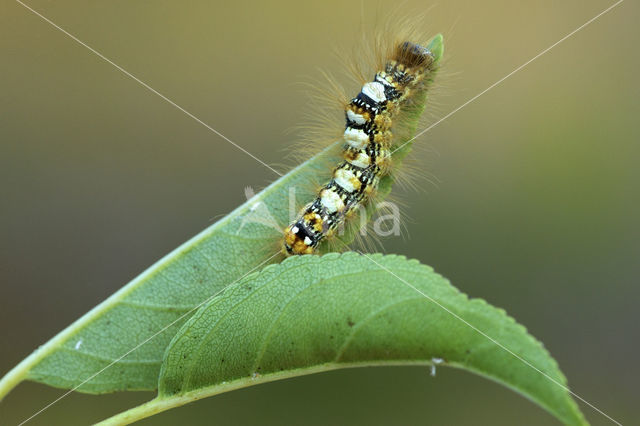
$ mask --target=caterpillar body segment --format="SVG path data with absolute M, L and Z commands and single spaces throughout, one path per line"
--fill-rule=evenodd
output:
M 406 41 L 397 45 L 383 67 L 375 75 L 373 80 L 364 84 L 360 92 L 345 107 L 346 124 L 344 134 L 343 160 L 333 171 L 331 179 L 319 191 L 317 197 L 303 208 L 296 219 L 284 230 L 283 251 L 289 255 L 312 254 L 323 239 L 332 235 L 362 204 L 367 203 L 375 192 L 382 177 L 389 173 L 393 139 L 392 127 L 395 119 L 417 90 L 421 90 L 435 67 L 435 56 L 430 50 L 418 44 Z

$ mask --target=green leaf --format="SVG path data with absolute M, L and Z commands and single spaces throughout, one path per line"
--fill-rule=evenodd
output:
M 277 252 L 281 236 L 276 229 L 257 222 L 254 214 L 268 210 L 278 223 L 285 224 L 289 218 L 288 203 L 289 188 L 296 188 L 298 198 L 310 197 L 303 189 L 317 172 L 316 167 L 334 155 L 329 149 L 278 180 L 227 216 L 176 249 L 37 350 L 0 381 L 0 398 L 21 380 L 26 379 L 62 388 L 72 388 L 115 361 L 133 348 L 146 341 L 143 345 L 84 384 L 77 390 L 90 393 L 101 393 L 125 390 L 156 390 L 158 374 L 165 349 L 178 328 L 193 312 L 194 307 L 247 273 L 267 264 L 283 260 Z M 155 334 L 174 321 L 178 322 L 161 333 Z
M 289 203 L 291 191 L 295 188 L 295 195 L 298 201 L 313 199 L 312 183 L 329 178 L 328 165 L 337 164 L 341 142 L 337 142 L 276 181 L 246 203 L 166 256 L 110 297 L 75 322 L 29 356 L 0 380 L 0 400 L 22 380 L 31 380 L 62 388 L 76 388 L 79 392 L 102 393 L 123 390 L 155 390 L 163 354 L 172 337 L 197 306 L 211 296 L 250 272 L 258 269 L 265 264 L 281 261 L 283 256 L 273 255 L 278 251 L 281 235 L 277 227 L 259 223 L 268 211 L 276 225 L 284 227 L 289 221 Z M 417 98 L 416 106 L 408 116 L 406 141 L 413 134 L 426 101 L 426 91 Z M 432 40 L 429 47 L 442 56 L 442 36 L 438 35 Z M 388 175 L 380 184 L 380 196 L 384 196 L 390 191 L 392 178 Z M 408 151 L 411 144 L 394 154 L 394 160 L 400 160 Z M 346 234 L 342 240 L 349 243 L 353 236 Z
M 159 395 L 155 400 L 110 419 L 106 424 L 132 421 L 204 397 L 239 388 L 283 378 L 342 368 L 359 366 L 413 364 L 447 366 L 461 368 L 492 379 L 513 389 L 537 403 L 566 424 L 587 424 L 566 388 L 566 380 L 545 348 L 502 310 L 493 307 L 479 299 L 469 299 L 429 267 L 400 256 L 362 255 L 350 252 L 342 255 L 308 256 L 292 258 L 247 277 L 204 306 L 181 328 L 167 349 L 159 380 Z M 492 341 L 487 336 L 505 346 L 512 354 Z

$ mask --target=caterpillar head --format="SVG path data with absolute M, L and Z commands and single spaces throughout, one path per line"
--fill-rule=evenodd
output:
M 395 60 L 409 68 L 415 69 L 416 68 L 425 70 L 431 67 L 435 60 L 435 56 L 429 49 L 417 44 L 407 41 L 405 41 L 398 46 L 396 51 Z

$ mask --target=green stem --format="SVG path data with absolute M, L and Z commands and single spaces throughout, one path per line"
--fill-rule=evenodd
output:
M 168 396 L 163 397 L 159 396 L 143 404 L 120 413 L 96 424 L 96 426 L 115 426 L 127 425 L 170 409 L 184 405 L 208 397 L 235 390 L 255 385 L 288 378 L 346 368 L 378 366 L 388 366 L 431 365 L 430 361 L 420 360 L 416 361 L 411 360 L 407 361 L 389 361 L 346 363 L 335 363 L 325 364 L 308 368 L 303 368 L 265 375 L 239 379 L 229 382 L 224 382 L 178 395 Z
M 24 380 L 27 374 L 34 362 L 31 358 L 36 354 L 35 352 L 26 358 L 15 367 L 6 374 L 0 381 L 0 401 L 14 388 L 21 382 Z

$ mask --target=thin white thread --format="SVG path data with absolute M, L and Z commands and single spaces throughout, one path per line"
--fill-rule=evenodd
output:
M 499 342 L 465 320 L 461 317 L 444 306 L 402 278 L 397 275 L 392 271 L 381 264 L 368 255 L 360 251 L 357 252 L 362 255 L 378 266 L 382 269 L 389 273 L 421 295 L 441 308 L 451 315 L 483 336 L 499 347 L 507 352 L 557 385 L 561 387 L 569 393 L 617 425 L 623 426 L 620 423 L 571 390 L 536 367 L 528 361 L 515 353 L 503 345 Z
M 601 12 L 553 44 L 542 51 L 532 58 L 521 65 L 511 72 L 488 87 L 461 105 L 438 120 L 392 151 L 391 155 L 433 128 L 459 111 L 516 73 L 551 50 L 555 47 L 581 30 L 623 2 L 625 0 L 619 0 L 614 4 Z
M 24 3 L 19 0 L 15 1 L 57 29 L 107 62 L 126 75 L 182 112 L 217 135 L 225 140 L 279 176 L 283 175 L 239 145 L 234 142 L 212 127 L 185 109 L 138 78 L 99 52 L 88 45 L 47 18 Z
M 147 343 L 190 314 L 211 300 L 227 288 L 244 278 L 280 253 L 280 251 L 278 251 L 258 265 L 250 270 L 239 278 L 221 289 L 164 327 L 149 337 L 103 368 L 86 379 L 82 382 L 65 393 L 35 413 L 25 420 L 21 422 L 18 426 L 21 426 L 28 422 L 85 384 L 142 346 Z

